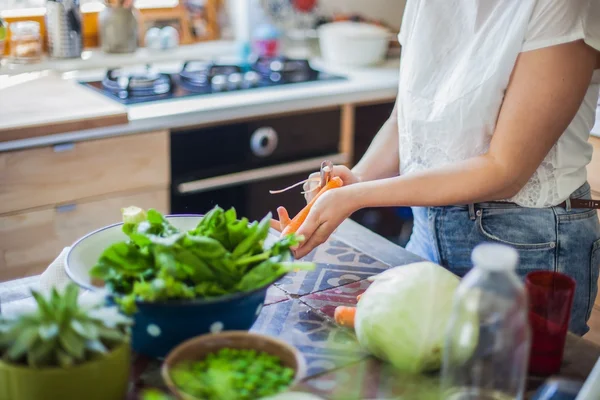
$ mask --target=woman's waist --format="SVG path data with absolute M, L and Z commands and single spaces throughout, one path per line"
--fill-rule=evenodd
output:
M 564 200 L 557 203 L 541 207 L 533 207 L 521 204 L 511 200 L 489 201 L 477 202 L 470 204 L 452 205 L 441 207 L 430 207 L 433 208 L 438 208 L 455 207 L 467 209 L 471 208 L 480 209 L 496 209 L 519 208 L 537 209 L 560 208 L 568 210 L 573 209 L 600 209 L 600 201 L 592 200 L 591 195 L 591 188 L 588 182 L 585 182 L 575 190 Z

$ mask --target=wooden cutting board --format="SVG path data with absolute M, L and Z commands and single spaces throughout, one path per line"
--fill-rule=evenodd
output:
M 48 135 L 128 123 L 127 111 L 124 106 L 99 94 L 73 81 L 61 79 L 58 75 L 50 72 L 41 72 L 9 76 L 0 76 L 0 142 L 23 139 Z

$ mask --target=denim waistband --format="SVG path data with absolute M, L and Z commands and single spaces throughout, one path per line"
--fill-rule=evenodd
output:
M 498 209 L 515 208 L 522 208 L 524 207 L 514 203 L 508 202 L 503 202 L 500 201 L 496 202 L 482 202 L 473 204 L 458 206 L 455 207 L 468 208 L 494 208 Z M 572 193 L 569 197 L 571 199 L 577 199 L 584 198 L 590 195 L 591 191 L 590 185 L 586 182 Z

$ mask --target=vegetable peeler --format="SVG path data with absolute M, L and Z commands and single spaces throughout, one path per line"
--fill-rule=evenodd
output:
M 310 193 L 325 186 L 329 181 L 332 177 L 333 169 L 333 164 L 330 160 L 326 160 L 321 163 L 320 172 L 319 171 L 320 177 L 318 178 L 309 178 L 300 182 L 298 182 L 286 188 L 279 190 L 271 190 L 270 193 L 273 194 L 280 194 L 300 185 L 303 185 L 303 190 L 302 194 Z M 318 186 L 314 184 L 318 182 Z

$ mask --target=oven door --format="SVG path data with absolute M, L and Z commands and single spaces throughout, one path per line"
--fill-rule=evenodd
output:
M 205 213 L 212 208 L 217 205 L 225 209 L 233 207 L 237 210 L 239 216 L 244 216 L 252 220 L 259 220 L 270 212 L 277 216 L 276 208 L 284 205 L 292 217 L 306 205 L 301 186 L 283 193 L 272 195 L 269 191 L 284 188 L 307 178 L 310 173 L 317 171 L 324 159 L 330 160 L 335 164 L 342 164 L 348 161 L 345 154 L 337 153 L 322 157 L 277 165 L 225 175 L 181 183 L 173 187 L 171 199 L 171 209 L 173 214 L 186 214 Z

